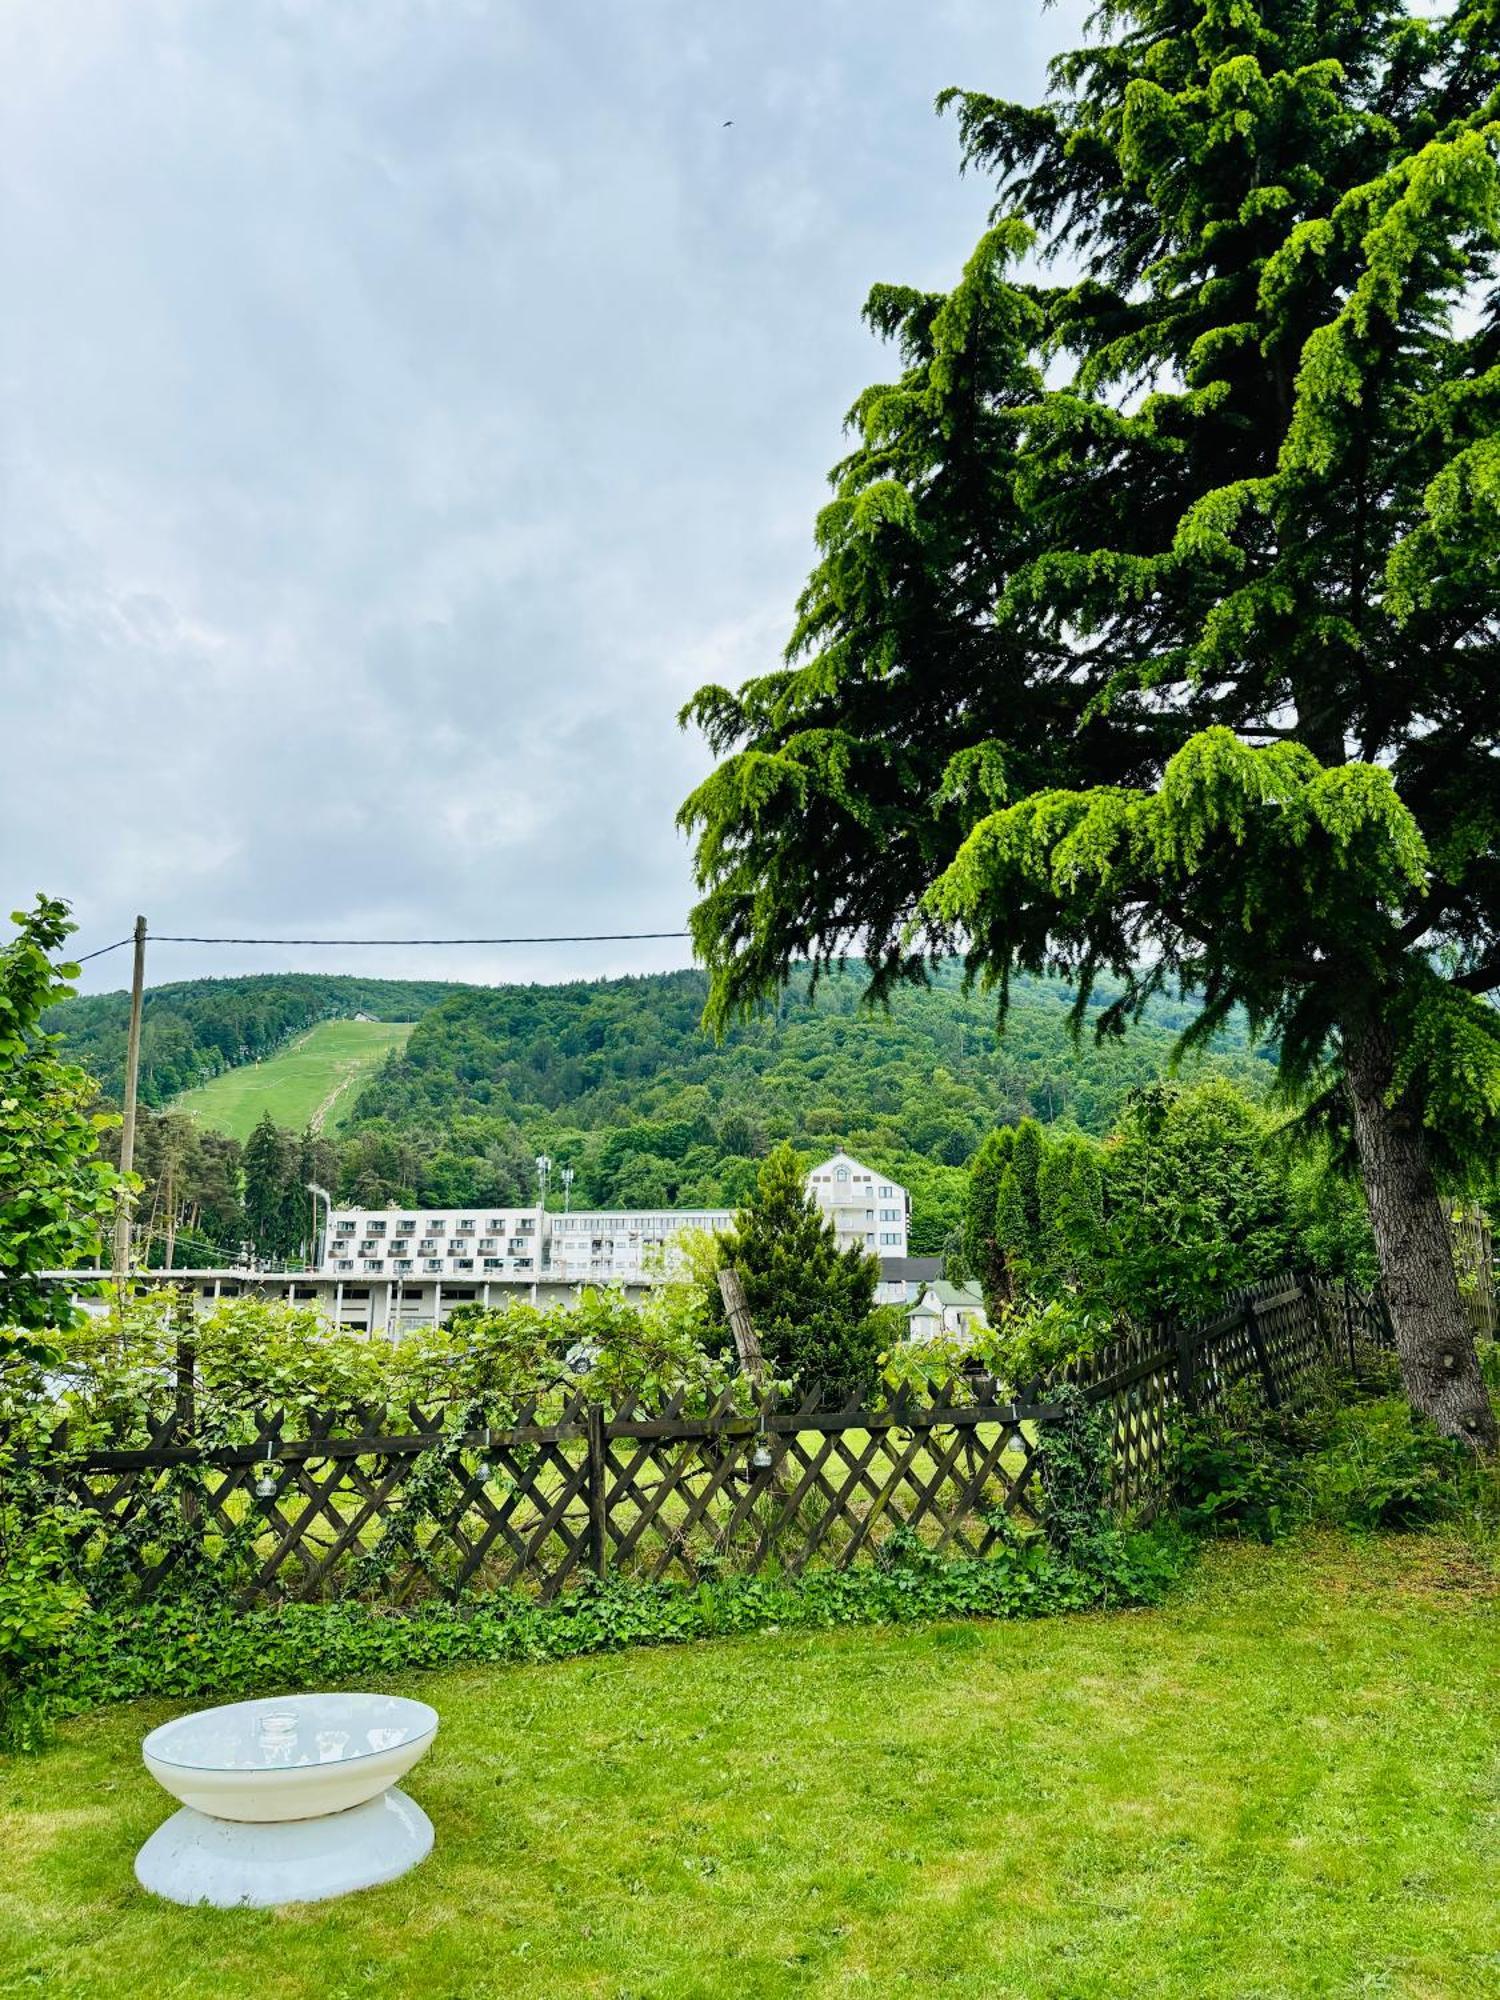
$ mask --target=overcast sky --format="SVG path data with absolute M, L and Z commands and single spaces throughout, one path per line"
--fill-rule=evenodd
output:
M 0 710 L 0 888 L 8 910 L 43 888 L 74 902 L 80 951 L 122 935 L 139 909 L 157 930 L 357 936 L 674 929 L 692 900 L 687 854 L 672 817 L 706 760 L 674 713 L 702 680 L 738 681 L 778 659 L 848 403 L 889 365 L 858 320 L 872 281 L 949 284 L 982 225 L 989 190 L 958 175 L 955 128 L 931 109 L 945 83 L 1033 96 L 1047 55 L 1076 39 L 1080 7 L 1029 0 L 45 0 L 0 14 Z M 572 977 L 686 963 L 685 946 L 653 944 L 432 952 L 219 951 L 161 945 L 149 977 L 303 967 L 482 979 Z M 85 991 L 123 983 L 123 953 L 92 969 Z

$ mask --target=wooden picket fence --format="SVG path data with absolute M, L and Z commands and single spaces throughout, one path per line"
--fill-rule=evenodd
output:
M 722 1569 L 745 1573 L 877 1561 L 899 1535 L 938 1551 L 983 1558 L 1003 1536 L 1044 1526 L 1047 1428 L 1062 1415 L 1056 1388 L 1038 1382 L 1017 1398 L 986 1377 L 966 1377 L 932 1393 L 896 1392 L 886 1400 L 760 1397 L 747 1414 L 731 1390 L 699 1415 L 682 1398 L 605 1410 L 583 1386 L 527 1405 L 493 1427 L 449 1408 L 365 1408 L 307 1419 L 289 1436 L 282 1413 L 266 1412 L 244 1443 L 212 1445 L 197 1433 L 191 1351 L 180 1355 L 176 1402 L 141 1445 L 73 1452 L 64 1425 L 42 1458 L 47 1477 L 85 1517 L 84 1560 L 105 1562 L 144 1597 L 198 1563 L 211 1563 L 247 1601 L 316 1599 L 349 1593 L 400 1606 L 426 1595 L 520 1588 L 549 1599 L 583 1576 L 696 1580 Z M 1258 1286 L 1203 1326 L 1130 1334 L 1064 1376 L 1111 1417 L 1119 1504 L 1150 1507 L 1168 1479 L 1171 1429 L 1180 1411 L 1213 1411 L 1241 1383 L 1272 1406 L 1295 1405 L 1313 1392 L 1335 1359 L 1356 1365 L 1363 1350 L 1386 1340 L 1380 1304 L 1342 1287 L 1294 1277 Z

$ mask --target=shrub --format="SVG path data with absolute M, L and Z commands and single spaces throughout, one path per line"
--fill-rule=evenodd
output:
M 1173 1485 L 1181 1520 L 1190 1531 L 1202 1534 L 1241 1533 L 1268 1543 L 1290 1526 L 1295 1514 L 1288 1488 L 1288 1461 L 1261 1428 L 1237 1428 L 1226 1420 L 1198 1420 L 1182 1421 L 1172 1432 Z
M 1482 1470 L 1453 1441 L 1445 1439 L 1398 1394 L 1379 1393 L 1383 1384 L 1337 1379 L 1323 1400 L 1301 1413 L 1267 1411 L 1244 1390 L 1231 1398 L 1222 1413 L 1181 1423 L 1174 1431 L 1174 1491 L 1183 1525 L 1197 1533 L 1242 1532 L 1268 1541 L 1304 1522 L 1360 1530 L 1412 1528 L 1456 1515 L 1467 1505 L 1482 1515 L 1493 1505 Z
M 1304 1483 L 1310 1517 L 1326 1524 L 1361 1529 L 1412 1528 L 1455 1512 L 1460 1502 L 1465 1464 L 1461 1446 L 1441 1435 L 1402 1398 L 1392 1397 L 1350 1404 L 1335 1415 L 1327 1445 L 1307 1462 Z
M 1055 1374 L 1074 1362 L 1085 1358 L 1107 1343 L 1116 1330 L 1107 1312 L 1088 1304 L 1075 1292 L 1068 1291 L 1047 1299 L 1028 1297 L 1001 1314 L 990 1349 L 997 1374 L 1018 1389 Z

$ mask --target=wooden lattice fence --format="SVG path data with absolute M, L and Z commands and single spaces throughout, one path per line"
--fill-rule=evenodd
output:
M 993 1383 L 970 1380 L 932 1398 L 901 1394 L 877 1409 L 849 1400 L 832 1409 L 815 1397 L 785 1406 L 770 1396 L 750 1415 L 736 1413 L 729 1393 L 703 1415 L 685 1415 L 681 1395 L 656 1408 L 629 1403 L 608 1413 L 579 1389 L 545 1422 L 529 1407 L 503 1427 L 445 1428 L 441 1411 L 366 1409 L 287 1438 L 279 1415 L 266 1419 L 250 1442 L 213 1448 L 185 1439 L 174 1416 L 140 1448 L 70 1453 L 65 1429 L 46 1456 L 51 1476 L 91 1521 L 89 1560 L 106 1550 L 148 1596 L 201 1553 L 219 1562 L 233 1553 L 246 1595 L 307 1600 L 353 1590 L 399 1605 L 425 1593 L 524 1586 L 550 1598 L 581 1573 L 694 1580 L 721 1568 L 799 1572 L 811 1562 L 844 1565 L 878 1556 L 894 1534 L 916 1535 L 931 1548 L 984 1556 L 1011 1520 L 1024 1530 L 1041 1521 L 1038 1432 L 1057 1409 L 996 1400 Z
M 1181 1412 L 1211 1413 L 1221 1408 L 1234 1387 L 1247 1382 L 1271 1408 L 1299 1405 L 1319 1385 L 1334 1361 L 1356 1368 L 1362 1348 L 1386 1344 L 1385 1322 L 1378 1301 L 1344 1286 L 1296 1276 L 1280 1277 L 1241 1293 L 1223 1313 L 1197 1326 L 1134 1331 L 1067 1371 L 1067 1378 L 1111 1413 L 1116 1462 L 1116 1499 L 1125 1505 L 1146 1502 L 1161 1489 L 1167 1475 L 1171 1428 Z
M 74 1450 L 63 1425 L 40 1460 L 47 1479 L 79 1507 L 81 1553 L 148 1597 L 195 1563 L 208 1562 L 247 1599 L 318 1599 L 349 1592 L 399 1606 L 425 1594 L 521 1588 L 550 1598 L 584 1575 L 694 1580 L 721 1569 L 799 1571 L 879 1559 L 895 1537 L 914 1537 L 933 1550 L 984 1557 L 1002 1536 L 1043 1525 L 1047 1426 L 1062 1416 L 1055 1389 L 1038 1382 L 1017 1400 L 991 1379 L 971 1376 L 932 1393 L 898 1391 L 880 1403 L 761 1397 L 745 1414 L 743 1383 L 697 1415 L 682 1398 L 605 1410 L 578 1384 L 559 1399 L 533 1401 L 496 1426 L 445 1408 L 366 1408 L 299 1420 L 293 1436 L 281 1412 L 257 1418 L 241 1443 L 213 1443 L 197 1431 L 191 1352 L 180 1359 L 175 1408 L 131 1448 Z M 1307 1279 L 1282 1279 L 1247 1293 L 1205 1326 L 1132 1334 L 1066 1373 L 1088 1401 L 1106 1407 L 1112 1421 L 1118 1501 L 1149 1504 L 1167 1480 L 1171 1430 L 1181 1411 L 1213 1411 L 1240 1382 L 1278 1407 L 1302 1400 L 1334 1359 L 1352 1363 L 1386 1332 L 1377 1301 Z

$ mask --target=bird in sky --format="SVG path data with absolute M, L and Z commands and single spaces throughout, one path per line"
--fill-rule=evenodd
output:
M 734 122 L 732 118 L 727 120 L 723 121 L 723 128 L 727 129 L 728 127 L 732 126 Z

